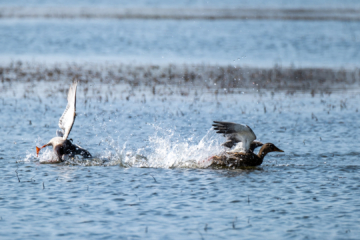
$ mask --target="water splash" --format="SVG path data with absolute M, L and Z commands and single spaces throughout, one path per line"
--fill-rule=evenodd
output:
M 154 126 L 156 130 L 154 135 L 149 137 L 147 144 L 145 147 L 134 150 L 129 150 L 126 143 L 121 147 L 113 147 L 116 146 L 115 140 L 108 143 L 115 149 L 115 153 L 111 152 L 107 152 L 104 156 L 105 158 L 112 159 L 108 165 L 119 165 L 123 167 L 139 167 L 162 168 L 205 168 L 211 164 L 207 161 L 209 157 L 222 151 L 219 137 L 215 132 L 210 129 L 202 139 L 197 143 L 193 143 L 193 137 L 191 138 L 179 140 L 176 130 L 164 129 L 158 126 Z
M 41 152 L 43 153 L 39 153 L 38 159 L 39 157 L 39 162 L 43 164 L 50 163 L 58 163 L 59 161 L 55 153 L 52 148 L 53 147 L 48 147 Z M 67 160 L 66 156 L 65 159 Z
M 79 156 L 72 158 L 65 156 L 63 164 L 68 165 L 97 166 L 112 166 L 150 168 L 206 168 L 211 164 L 207 160 L 212 156 L 222 151 L 221 142 L 221 137 L 213 131 L 210 128 L 205 135 L 199 142 L 194 142 L 195 135 L 189 138 L 181 138 L 175 129 L 168 129 L 153 125 L 155 134 L 149 137 L 145 146 L 133 149 L 131 147 L 131 142 L 128 141 L 121 145 L 115 140 L 110 137 L 108 137 L 102 141 L 107 144 L 106 148 L 92 158 L 85 159 Z M 39 163 L 44 164 L 59 163 L 56 155 L 50 146 L 44 149 L 40 152 L 38 157 L 33 153 L 28 153 L 24 161 L 30 161 L 38 159 Z M 37 143 L 42 141 L 38 138 Z

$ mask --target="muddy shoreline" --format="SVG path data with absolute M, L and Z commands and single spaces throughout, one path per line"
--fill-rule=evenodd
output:
M 105 86 L 121 86 L 124 91 L 134 91 L 146 89 L 154 95 L 158 94 L 171 95 L 177 93 L 186 97 L 192 91 L 220 94 L 230 94 L 246 91 L 250 92 L 273 91 L 284 91 L 291 94 L 296 92 L 325 93 L 342 90 L 353 90 L 360 89 L 360 69 L 300 68 L 286 68 L 278 66 L 271 68 L 260 68 L 233 66 L 222 66 L 201 64 L 195 65 L 176 65 L 172 64 L 164 65 L 138 65 L 94 63 L 72 64 L 49 64 L 14 62 L 6 65 L 0 65 L 0 78 L 2 89 L 7 88 L 16 83 L 32 83 L 32 87 L 37 87 L 42 82 L 57 84 L 57 82 L 69 82 L 75 79 L 80 80 L 84 86 L 95 84 Z M 58 86 L 60 91 L 65 91 L 66 86 L 62 84 Z M 160 89 L 167 89 L 166 92 Z

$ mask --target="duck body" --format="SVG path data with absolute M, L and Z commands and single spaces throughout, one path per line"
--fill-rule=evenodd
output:
M 253 166 L 257 166 L 262 164 L 263 160 L 255 154 L 251 153 L 241 152 L 227 152 L 221 155 L 218 155 L 211 157 L 212 163 L 209 167 L 233 167 L 237 168 L 240 167 Z
M 40 150 L 45 147 L 52 146 L 54 151 L 58 158 L 60 162 L 64 160 L 64 155 L 68 155 L 73 158 L 76 155 L 80 155 L 86 158 L 92 157 L 88 151 L 77 145 L 72 143 L 72 140 L 67 138 L 69 135 L 74 123 L 76 115 L 76 97 L 77 81 L 74 81 L 72 85 L 70 86 L 67 99 L 68 99 L 68 103 L 65 110 L 63 114 L 59 120 L 59 126 L 61 130 L 56 132 L 57 136 L 53 138 L 46 144 L 40 148 L 36 147 L 37 157 Z
M 258 154 L 252 153 L 254 152 L 226 152 L 220 155 L 213 156 L 209 159 L 211 163 L 209 167 L 233 167 L 237 168 L 242 167 L 252 167 L 261 165 L 265 156 L 270 152 L 282 152 L 284 151 L 278 148 L 273 144 L 271 143 L 266 143 L 260 149 Z
M 63 161 L 64 159 L 64 155 L 68 155 L 69 157 L 73 157 L 76 155 L 80 155 L 86 158 L 92 157 L 92 156 L 88 151 L 77 145 L 72 143 L 72 141 L 67 139 L 64 140 L 62 137 L 55 137 L 51 139 L 49 143 L 44 146 L 52 146 L 54 151 L 55 152 L 57 156 L 59 161 Z

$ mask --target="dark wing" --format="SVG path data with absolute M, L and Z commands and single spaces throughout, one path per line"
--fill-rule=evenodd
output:
M 228 137 L 228 141 L 222 144 L 224 146 L 228 148 L 231 148 L 235 146 L 238 142 L 236 139 L 232 139 L 231 137 Z M 253 152 L 254 152 L 254 150 L 258 147 L 260 147 L 264 144 L 260 142 L 255 140 L 256 141 L 253 141 L 250 145 L 250 151 Z
M 70 143 L 72 144 L 68 144 L 70 145 L 67 149 L 66 154 L 68 154 L 73 157 L 73 156 L 78 155 L 80 155 L 85 158 L 89 158 L 93 156 L 90 153 L 90 152 L 83 148 L 78 145 L 74 144 Z
M 231 139 L 230 137 L 226 138 L 229 140 L 222 144 L 222 145 L 228 148 L 231 148 L 237 144 L 239 142 L 235 139 Z
M 66 140 L 69 135 L 75 120 L 76 114 L 76 99 L 77 81 L 74 81 L 70 87 L 67 98 L 68 102 L 66 108 L 59 121 L 59 126 L 62 130 L 63 134 L 63 139 Z
M 214 122 L 213 126 L 217 133 L 223 134 L 227 137 L 228 141 L 224 143 L 226 147 L 231 146 L 231 147 L 235 145 L 239 142 L 242 142 L 245 149 L 245 151 L 249 151 L 251 143 L 256 139 L 256 136 L 250 127 L 246 125 L 229 122 L 225 122 L 215 121 Z
M 251 152 L 254 152 L 255 148 L 263 146 L 263 143 L 259 141 L 255 141 L 257 140 L 253 141 L 250 145 L 250 148 Z

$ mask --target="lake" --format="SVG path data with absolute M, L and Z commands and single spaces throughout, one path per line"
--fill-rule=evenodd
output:
M 2 140 L 0 144 L 0 233 L 3 239 L 90 239 L 182 239 L 240 239 L 357 239 L 359 235 L 360 211 L 359 143 L 360 57 L 360 21 L 287 19 L 195 19 L 196 15 L 189 19 L 99 18 L 91 17 L 59 18 L 54 15 L 21 18 L 19 6 L 40 15 L 43 7 L 134 8 L 138 9 L 167 8 L 258 8 L 300 8 L 304 7 L 324 11 L 327 1 L 284 3 L 280 1 L 247 3 L 204 1 L 170 3 L 160 1 L 135 1 L 124 6 L 114 1 L 106 1 L 99 5 L 91 1 L 63 2 L 36 1 L 28 5 L 22 1 L 1 3 L 0 11 L 15 9 L 16 16 L 0 18 L 0 115 Z M 211 125 L 214 120 L 235 122 L 249 125 L 260 141 L 273 143 L 285 153 L 269 153 L 261 166 L 250 169 L 209 169 L 203 161 L 223 151 L 224 136 L 215 133 Z M 66 95 L 73 78 L 79 80 L 77 95 L 77 117 L 69 138 L 92 153 L 93 158 L 85 159 L 77 157 L 58 164 L 47 164 L 56 157 L 50 148 L 43 149 L 38 158 L 34 147 L 45 145 L 56 133 L 59 119 L 67 104 Z M 359 9 L 356 1 L 331 1 L 329 6 L 334 9 Z

